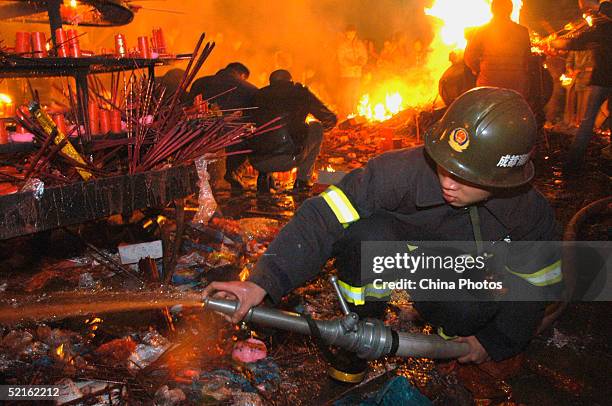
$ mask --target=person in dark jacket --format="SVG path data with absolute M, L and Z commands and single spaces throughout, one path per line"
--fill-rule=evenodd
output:
M 491 7 L 493 18 L 489 23 L 477 29 L 469 39 L 464 54 L 464 61 L 477 77 L 477 86 L 492 86 L 516 90 L 527 98 L 529 89 L 528 71 L 531 48 L 529 34 L 527 28 L 511 21 L 510 17 L 513 9 L 512 0 L 492 0 Z
M 556 241 L 557 229 L 553 211 L 544 197 L 529 184 L 534 175 L 534 165 L 530 160 L 537 134 L 535 118 L 528 104 L 520 94 L 508 89 L 481 87 L 463 93 L 448 109 L 442 119 L 427 131 L 424 147 L 387 152 L 369 161 L 365 167 L 355 169 L 321 195 L 305 201 L 293 218 L 278 234 L 245 282 L 214 282 L 205 289 L 204 296 L 217 292 L 220 296 L 237 298 L 241 304 L 232 317 L 235 322 L 241 320 L 250 308 L 257 305 L 267 296 L 276 303 L 287 293 L 316 276 L 330 257 L 335 257 L 343 296 L 361 317 L 383 317 L 381 302 L 375 300 L 385 297 L 389 292 L 369 282 L 361 267 L 362 242 L 374 241 L 465 241 L 480 253 L 485 242 L 508 248 L 507 255 L 492 256 L 498 263 L 489 265 L 494 276 L 503 280 L 508 295 L 527 293 L 527 300 L 501 299 L 480 301 L 414 302 L 422 318 L 435 326 L 441 337 L 467 343 L 470 351 L 458 361 L 481 363 L 490 359 L 498 361 L 515 356 L 525 348 L 543 317 L 545 302 L 540 299 L 561 286 L 560 252 L 557 248 L 547 249 L 536 241 Z M 356 382 L 363 377 L 367 363 L 339 355 L 329 372 L 332 377 Z M 517 246 L 509 242 L 529 241 Z
M 190 90 L 188 101 L 192 103 L 197 95 L 202 95 L 202 100 L 209 100 L 211 104 L 215 104 L 222 110 L 229 110 L 234 114 L 236 110 L 249 108 L 253 107 L 253 97 L 258 88 L 247 81 L 251 72 L 243 63 L 234 62 L 229 64 L 214 75 L 206 76 L 195 81 Z M 226 160 L 226 171 L 224 179 L 229 183 L 233 190 L 243 190 L 244 186 L 239 174 L 240 169 L 247 158 L 246 154 L 229 155 Z M 249 149 L 245 143 L 240 143 L 227 148 L 228 152 L 239 151 Z M 253 119 L 248 115 L 249 110 L 244 110 L 243 120 L 248 121 Z
M 551 45 L 556 48 L 570 50 L 576 50 L 593 49 L 593 68 L 588 91 L 585 111 L 575 138 L 570 148 L 569 154 L 564 165 L 566 171 L 571 172 L 580 167 L 583 162 L 585 153 L 593 133 L 593 129 L 596 118 L 606 99 L 610 108 L 612 97 L 612 1 L 601 1 L 599 9 L 600 21 L 577 35 L 573 35 L 553 41 Z
M 269 192 L 273 185 L 271 176 L 272 172 L 285 172 L 297 166 L 297 176 L 292 190 L 297 191 L 311 188 L 310 180 L 323 138 L 323 133 L 333 128 L 337 121 L 336 115 L 332 112 L 306 87 L 298 83 L 293 82 L 291 74 L 286 70 L 281 69 L 271 73 L 269 86 L 260 89 L 254 96 L 256 123 L 261 126 L 280 116 L 283 127 L 273 132 L 264 134 L 252 140 L 250 144 L 254 152 L 249 158 L 251 163 L 259 172 L 257 187 L 259 192 Z M 307 114 L 312 114 L 318 121 L 306 122 Z

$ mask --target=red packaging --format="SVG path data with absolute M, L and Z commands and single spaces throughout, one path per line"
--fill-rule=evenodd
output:
M 111 128 L 111 122 L 110 113 L 108 110 L 102 109 L 99 112 L 100 129 L 100 133 L 102 134 L 106 134 L 110 132 Z
M 46 37 L 44 32 L 33 32 L 31 35 L 31 42 L 33 54 L 33 57 L 40 58 L 47 57 L 46 41 Z
M 81 56 L 80 46 L 79 42 L 78 33 L 76 30 L 70 29 L 71 30 L 67 30 L 67 35 L 69 47 L 69 55 L 72 57 L 77 58 Z
M 15 51 L 16 54 L 29 54 L 31 51 L 30 32 L 16 32 Z M 29 55 L 21 55 L 24 56 L 31 56 Z
M 99 108 L 97 104 L 93 102 L 90 102 L 88 106 L 88 115 L 89 119 L 90 133 L 93 135 L 97 135 L 100 133 L 99 130 Z
M 125 36 L 122 34 L 118 34 L 116 35 L 115 36 L 115 52 L 117 56 L 124 57 L 127 55 L 127 48 Z
M 139 37 L 138 38 L 138 47 L 139 53 L 141 58 L 150 59 L 151 57 L 151 51 L 149 47 L 149 38 L 145 36 L 141 36 Z
M 28 132 L 27 131 L 22 125 L 17 125 L 16 130 L 16 132 L 20 134 L 24 134 Z
M 53 116 L 53 120 L 55 123 L 57 127 L 59 132 L 63 133 L 65 136 L 67 133 L 67 124 L 66 126 L 65 118 L 63 114 L 58 114 Z
M 68 38 L 66 32 L 63 28 L 59 28 L 55 30 L 56 41 L 57 57 L 67 57 L 69 53 L 69 47 Z
M 5 126 L 4 121 L 0 121 L 0 144 L 6 144 L 10 141 L 9 140 L 8 132 Z
M 121 113 L 119 110 L 113 109 L 110 113 L 110 120 L 111 132 L 115 134 L 121 133 Z

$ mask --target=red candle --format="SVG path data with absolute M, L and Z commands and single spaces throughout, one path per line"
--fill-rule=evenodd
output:
M 118 34 L 116 35 L 115 36 L 115 52 L 117 56 L 124 57 L 127 55 L 127 48 L 125 36 L 122 34 Z
M 380 130 L 380 134 L 383 138 L 383 139 L 380 145 L 382 151 L 386 151 L 394 149 L 393 148 L 393 137 L 394 133 L 392 129 L 390 128 L 384 128 Z
M 11 102 L 12 103 L 4 104 L 4 117 L 9 118 L 14 117 L 16 114 L 16 109 L 15 104 Z
M 69 47 L 68 38 L 66 32 L 63 28 L 59 28 L 55 30 L 56 38 L 56 42 L 57 56 L 62 57 L 67 57 L 69 52 Z
M 79 43 L 78 33 L 76 30 L 70 29 L 71 30 L 67 30 L 67 35 L 69 47 L 69 55 L 72 57 L 77 58 L 81 56 L 80 44 Z
M 193 102 L 193 106 L 195 107 L 197 112 L 202 112 L 201 110 L 201 106 L 203 102 L 203 99 L 201 94 L 197 94 L 199 95 L 196 95 Z
M 42 58 L 47 56 L 46 41 L 46 37 L 44 32 L 33 32 L 31 35 L 31 40 L 33 55 L 33 57 L 38 58 Z
M 99 133 L 99 109 L 98 105 L 94 102 L 90 102 L 88 106 L 88 113 L 89 119 L 90 133 L 93 135 L 98 135 Z
M 24 54 L 23 56 L 30 56 L 25 54 L 29 54 L 31 51 L 30 32 L 16 32 L 15 51 L 16 54 Z
M 65 120 L 65 118 L 63 114 L 57 114 L 53 116 L 53 120 L 55 123 L 58 129 L 58 131 L 65 135 L 67 134 L 67 126 Z
M 151 57 L 151 52 L 149 46 L 149 38 L 145 36 L 141 36 L 139 37 L 138 38 L 138 47 L 139 53 L 141 58 L 150 59 Z
M 152 34 L 151 40 L 152 50 L 154 52 L 158 52 L 158 49 L 157 38 L 155 35 L 155 29 Z
M 106 134 L 110 132 L 111 128 L 111 124 L 110 113 L 108 110 L 102 109 L 99 111 L 100 123 L 100 133 L 102 134 Z
M 6 129 L 4 121 L 0 121 L 0 144 L 6 144 L 9 142 L 9 138 L 7 129 Z
M 116 134 L 121 133 L 121 112 L 116 109 L 112 109 L 110 113 L 110 118 L 111 132 Z
M 156 47 L 156 51 L 160 54 L 166 53 L 166 46 L 164 36 L 163 37 L 163 32 L 161 28 L 157 28 L 159 29 L 153 29 L 152 35 L 153 35 L 155 47 Z

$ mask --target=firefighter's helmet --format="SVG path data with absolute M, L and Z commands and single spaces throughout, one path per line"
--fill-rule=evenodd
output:
M 457 177 L 473 184 L 485 187 L 515 187 L 529 182 L 534 177 L 534 166 L 530 159 L 535 145 L 537 131 L 535 118 L 528 104 L 520 94 L 512 90 L 492 87 L 479 87 L 466 92 L 455 100 L 449 107 L 444 116 L 427 131 L 425 138 L 425 148 L 430 157 L 439 165 Z

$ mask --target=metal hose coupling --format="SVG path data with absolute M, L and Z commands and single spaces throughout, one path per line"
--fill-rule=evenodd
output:
M 393 331 L 380 320 L 374 319 L 360 320 L 355 313 L 349 311 L 345 303 L 342 307 L 345 314 L 343 318 L 332 320 L 313 320 L 297 313 L 260 306 L 250 309 L 243 320 L 262 326 L 294 332 L 306 335 L 315 335 L 328 345 L 333 345 L 355 353 L 361 358 L 370 360 L 389 355 L 394 355 L 404 357 L 424 357 L 437 359 L 456 358 L 467 354 L 469 348 L 467 344 L 444 340 L 436 335 L 413 334 Z M 226 300 L 207 297 L 204 301 L 204 308 L 231 316 L 238 307 L 238 302 L 233 300 Z M 337 289 L 337 282 L 332 279 L 332 283 Z M 340 295 L 341 305 L 343 300 Z

